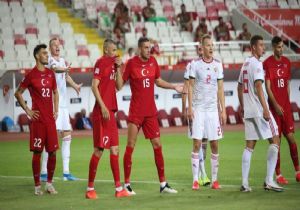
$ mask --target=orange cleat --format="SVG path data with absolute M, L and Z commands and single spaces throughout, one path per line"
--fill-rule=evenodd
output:
M 97 194 L 95 190 L 89 190 L 91 191 L 86 191 L 86 198 L 89 199 L 98 199 L 98 198 Z
M 288 184 L 288 180 L 287 180 L 281 175 L 277 176 L 276 179 L 277 183 L 283 185 L 287 185 Z
M 194 181 L 193 183 L 192 190 L 199 190 L 199 185 L 198 181 Z
M 212 189 L 221 189 L 221 187 L 218 182 L 219 181 L 214 181 L 211 186 Z
M 300 172 L 299 170 L 296 174 L 296 181 L 299 182 L 300 182 Z
M 120 191 L 116 191 L 115 193 L 115 197 L 119 198 L 124 197 L 128 197 L 131 195 L 124 189 Z

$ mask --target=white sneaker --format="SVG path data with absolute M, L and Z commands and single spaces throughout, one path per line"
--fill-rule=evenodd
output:
M 124 189 L 131 195 L 136 195 L 136 194 L 132 189 L 130 185 L 126 185 L 128 186 L 124 185 Z
M 243 192 L 251 192 L 252 191 L 251 187 L 242 185 L 240 188 L 240 191 Z
M 284 191 L 283 187 L 280 186 L 272 180 L 272 181 L 267 182 L 269 183 L 265 182 L 264 185 L 264 189 L 269 191 L 270 190 L 277 192 L 282 192 Z
M 43 195 L 43 192 L 40 185 L 39 186 L 35 186 L 35 193 L 34 194 L 38 196 Z
M 56 194 L 59 192 L 57 192 L 52 184 L 53 183 L 49 183 L 47 182 L 45 187 L 45 191 L 50 194 Z
M 175 194 L 178 192 L 176 190 L 170 187 L 168 183 L 165 183 L 167 184 L 163 187 L 160 187 L 160 193 L 166 193 Z

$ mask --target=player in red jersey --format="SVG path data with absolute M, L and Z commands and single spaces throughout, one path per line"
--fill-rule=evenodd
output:
M 283 52 L 283 47 L 284 45 L 282 39 L 276 36 L 272 40 L 272 44 L 274 55 L 270 56 L 264 61 L 263 66 L 266 73 L 266 88 L 269 98 L 269 105 L 278 126 L 279 134 L 283 133 L 289 144 L 291 158 L 293 162 L 296 173 L 296 181 L 300 183 L 300 176 L 298 154 L 296 141 L 294 135 L 294 124 L 291 109 L 290 99 L 289 98 L 290 94 L 289 81 L 291 77 L 291 67 L 289 59 L 284 56 L 282 56 Z M 276 168 L 276 179 L 279 184 L 288 184 L 288 182 L 282 175 L 280 169 L 280 154 L 278 151 L 278 158 Z
M 48 176 L 45 191 L 51 194 L 56 194 L 57 192 L 52 184 L 52 180 L 56 164 L 56 150 L 59 148 L 55 122 L 58 114 L 58 107 L 59 97 L 54 72 L 44 66 L 48 64 L 48 53 L 46 49 L 48 47 L 44 44 L 35 46 L 34 51 L 34 56 L 36 61 L 36 65 L 25 77 L 20 84 L 15 94 L 15 96 L 19 103 L 31 120 L 30 129 L 30 149 L 33 153 L 32 160 L 32 167 L 35 186 L 35 195 L 42 195 L 43 193 L 40 181 L 40 165 L 41 153 L 45 147 L 49 155 L 47 167 Z M 27 106 L 22 95 L 26 88 L 29 90 L 32 101 L 32 110 Z M 53 102 L 54 104 L 54 113 L 53 110 Z
M 122 62 L 120 58 L 116 56 L 117 48 L 113 40 L 109 39 L 104 41 L 103 50 L 103 56 L 99 59 L 97 61 L 94 68 L 94 76 L 92 82 L 92 90 L 96 100 L 93 112 L 93 133 L 94 151 L 91 157 L 89 167 L 89 174 L 88 185 L 86 193 L 86 199 L 98 199 L 94 186 L 94 181 L 96 174 L 98 163 L 105 149 L 110 149 L 110 164 L 114 179 L 116 189 L 115 196 L 118 197 L 125 197 L 130 195 L 126 190 L 122 188 L 120 181 L 119 162 L 119 144 L 118 131 L 115 118 L 115 113 L 117 110 L 116 87 L 119 91 L 120 87 L 116 84 L 116 79 L 121 79 L 120 77 L 116 78 L 116 72 L 120 70 L 121 62 Z
M 177 193 L 177 191 L 171 188 L 166 181 L 164 171 L 164 162 L 160 137 L 160 132 L 157 117 L 157 111 L 154 99 L 154 84 L 165 89 L 173 89 L 178 92 L 182 92 L 182 86 L 178 85 L 174 85 L 167 82 L 160 78 L 160 70 L 156 60 L 153 56 L 150 56 L 150 39 L 143 37 L 138 40 L 139 55 L 132 58 L 128 61 L 124 71 L 120 86 L 122 86 L 127 81 L 129 81 L 132 94 L 131 99 L 129 113 L 128 136 L 126 150 L 123 158 L 125 182 L 125 188 L 131 195 L 135 194 L 130 185 L 130 177 L 132 162 L 132 155 L 137 138 L 138 133 L 140 128 L 142 128 L 146 139 L 150 139 L 153 147 L 155 160 L 156 165 L 160 182 L 160 193 Z

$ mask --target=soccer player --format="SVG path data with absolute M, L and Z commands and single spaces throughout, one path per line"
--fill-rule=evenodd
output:
M 226 123 L 226 116 L 224 95 L 223 82 L 223 68 L 221 62 L 213 58 L 213 43 L 211 37 L 205 34 L 202 38 L 203 57 L 191 63 L 189 85 L 189 90 L 188 97 L 189 101 L 188 110 L 188 116 L 192 123 L 190 127 L 190 136 L 193 140 L 193 148 L 191 156 L 193 183 L 192 190 L 199 190 L 198 176 L 199 170 L 199 151 L 202 139 L 206 137 L 210 143 L 212 153 L 211 156 L 211 168 L 212 182 L 211 189 L 219 189 L 221 188 L 217 179 L 219 163 L 218 140 L 223 137 L 221 125 Z M 218 103 L 221 107 L 220 116 L 219 118 Z
M 244 115 L 245 125 L 245 130 L 246 146 L 243 153 L 242 160 L 242 185 L 239 191 L 246 192 L 250 192 L 251 190 L 248 179 L 249 175 L 251 159 L 257 140 L 262 139 L 268 139 L 269 143 L 270 143 L 267 154 L 267 175 L 265 179 L 264 186 L 265 190 L 283 191 L 283 188 L 276 184 L 273 179 L 277 159 L 279 144 L 278 129 L 272 114 L 270 113 L 267 101 L 267 96 L 264 87 L 264 72 L 262 63 L 259 59 L 263 55 L 265 47 L 264 45 L 263 38 L 259 35 L 254 35 L 250 41 L 250 45 L 252 53 L 251 57 L 246 58 L 239 75 L 238 84 L 238 95 L 240 104 Z
M 284 45 L 282 39 L 276 36 L 272 39 L 272 43 L 273 51 L 274 55 L 270 56 L 264 61 L 263 65 L 266 75 L 265 74 L 266 84 L 266 88 L 269 98 L 268 103 L 269 101 L 270 110 L 272 113 L 278 126 L 279 136 L 283 133 L 288 142 L 290 150 L 290 155 L 293 162 L 294 167 L 296 174 L 295 174 L 297 182 L 300 182 L 300 176 L 298 154 L 296 141 L 294 135 L 294 128 L 293 117 L 291 111 L 291 106 L 289 97 L 290 95 L 289 82 L 291 75 L 291 68 L 290 61 L 284 56 L 282 56 L 283 52 L 283 47 Z M 275 171 L 277 183 L 282 184 L 288 184 L 288 182 L 281 173 L 280 168 L 280 149 L 279 149 L 277 162 Z
M 210 184 L 210 181 L 208 177 L 207 176 L 205 168 L 206 151 L 207 147 L 207 138 L 203 138 L 201 146 L 199 150 L 199 180 L 198 178 L 199 185 L 201 185 L 206 186 Z M 189 120 L 187 119 L 186 106 L 187 95 L 189 86 L 189 78 L 191 63 L 194 61 L 192 61 L 187 64 L 186 69 L 184 75 L 184 90 L 182 96 L 182 112 L 184 120 L 188 120 L 186 121 L 190 124 Z M 197 46 L 197 53 L 201 59 L 202 55 L 202 47 L 199 42 L 199 46 Z
M 167 89 L 173 89 L 178 92 L 182 92 L 183 87 L 179 85 L 173 85 L 160 78 L 160 70 L 156 60 L 153 56 L 150 56 L 151 43 L 149 39 L 145 37 L 141 37 L 138 42 L 139 53 L 140 54 L 128 60 L 128 61 L 119 86 L 123 86 L 126 81 L 129 81 L 132 94 L 129 111 L 128 135 L 126 148 L 123 161 L 125 181 L 125 189 L 132 195 L 136 194 L 132 189 L 130 182 L 130 177 L 132 162 L 132 155 L 137 139 L 138 131 L 142 128 L 146 139 L 150 139 L 153 149 L 156 166 L 160 183 L 160 193 L 177 193 L 177 191 L 169 186 L 166 180 L 164 170 L 164 162 L 160 137 L 160 132 L 157 117 L 157 111 L 154 99 L 154 87 L 155 83 L 159 87 Z
M 52 184 L 52 180 L 56 164 L 56 151 L 59 147 L 58 140 L 56 133 L 56 129 L 55 120 L 58 114 L 58 108 L 59 96 L 54 73 L 43 65 L 48 65 L 48 53 L 46 49 L 48 47 L 44 44 L 40 44 L 35 47 L 33 53 L 36 61 L 36 65 L 23 79 L 15 93 L 15 97 L 23 109 L 30 118 L 31 119 L 30 130 L 30 149 L 33 153 L 32 160 L 32 167 L 35 186 L 35 195 L 42 195 L 43 193 L 40 181 L 40 165 L 41 153 L 44 147 L 49 154 L 47 165 L 47 170 L 48 174 L 47 181 L 45 188 L 46 192 L 53 194 L 58 194 Z M 32 99 L 32 108 L 30 109 L 25 102 L 22 95 L 27 88 Z
M 93 112 L 93 133 L 94 151 L 91 157 L 89 167 L 89 172 L 88 185 L 86 193 L 86 199 L 98 199 L 94 186 L 94 180 L 96 175 L 98 163 L 105 149 L 110 149 L 110 164 L 114 179 L 116 189 L 115 194 L 116 197 L 126 197 L 130 195 L 126 190 L 122 188 L 120 181 L 119 162 L 119 142 L 118 131 L 115 116 L 117 109 L 116 89 L 120 90 L 120 87 L 116 81 L 121 79 L 120 74 L 116 78 L 116 72 L 119 71 L 122 63 L 121 58 L 116 56 L 117 48 L 115 42 L 110 39 L 104 40 L 103 51 L 103 56 L 97 60 L 94 69 L 94 77 L 92 81 L 92 90 L 96 100 Z
M 59 105 L 59 114 L 56 120 L 56 126 L 58 135 L 62 138 L 62 144 L 61 148 L 63 165 L 63 180 L 68 181 L 73 181 L 77 179 L 71 174 L 69 169 L 70 155 L 70 147 L 72 138 L 71 137 L 71 126 L 69 116 L 69 112 L 67 106 L 67 101 L 68 99 L 66 82 L 79 94 L 82 84 L 75 83 L 68 73 L 70 69 L 70 65 L 66 67 L 66 62 L 60 55 L 60 43 L 58 38 L 54 38 L 49 41 L 50 54 L 49 59 L 47 67 L 55 72 L 55 74 L 58 90 L 60 96 Z M 47 172 L 46 167 L 48 155 L 44 150 L 43 152 L 42 164 L 41 175 L 41 180 L 43 181 L 47 180 Z

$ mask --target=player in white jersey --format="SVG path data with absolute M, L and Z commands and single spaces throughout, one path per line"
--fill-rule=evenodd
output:
M 226 115 L 224 98 L 223 79 L 223 68 L 221 62 L 213 58 L 213 43 L 211 38 L 208 34 L 202 37 L 203 57 L 191 63 L 189 85 L 188 100 L 189 98 L 188 113 L 189 120 L 192 120 L 191 131 L 190 135 L 193 140 L 193 148 L 191 160 L 192 164 L 193 180 L 193 185 L 192 189 L 199 189 L 198 179 L 199 167 L 199 154 L 198 154 L 201 144 L 202 139 L 206 137 L 210 143 L 211 151 L 212 151 L 211 158 L 212 189 L 220 189 L 220 186 L 217 177 L 219 162 L 218 145 L 218 141 L 223 135 L 220 120 L 221 118 L 222 124 L 226 124 Z M 218 103 L 221 106 L 220 115 L 219 119 Z
M 275 121 L 271 113 L 270 113 L 267 101 L 267 96 L 264 84 L 264 72 L 262 62 L 258 60 L 263 55 L 265 47 L 262 36 L 254 35 L 250 41 L 250 45 L 252 53 L 252 56 L 246 59 L 241 69 L 238 84 L 238 97 L 244 114 L 245 126 L 246 147 L 244 150 L 242 158 L 242 185 L 239 191 L 246 192 L 250 192 L 251 190 L 248 180 L 252 153 L 258 139 L 268 139 L 270 144 L 268 149 L 267 160 L 267 175 L 265 179 L 264 186 L 265 190 L 283 191 L 283 188 L 278 185 L 273 181 L 273 177 L 277 160 L 277 157 L 279 145 L 278 129 Z
M 54 71 L 55 71 L 55 75 L 57 84 L 57 88 L 60 96 L 59 105 L 59 110 L 58 117 L 56 121 L 56 127 L 59 135 L 62 139 L 62 148 L 61 146 L 63 165 L 63 180 L 73 181 L 77 179 L 71 174 L 69 169 L 70 155 L 71 134 L 71 130 L 72 130 L 69 118 L 69 113 L 67 105 L 67 98 L 68 100 L 67 92 L 67 88 L 66 83 L 68 83 L 79 95 L 82 84 L 75 83 L 68 73 L 71 65 L 67 66 L 65 61 L 60 55 L 60 43 L 58 38 L 52 38 L 49 43 L 50 51 L 51 55 L 49 56 L 48 67 Z M 41 180 L 47 180 L 47 164 L 48 154 L 43 150 L 43 156 L 41 174 Z
M 207 176 L 205 168 L 206 151 L 207 147 L 207 138 L 204 138 L 203 137 L 201 146 L 199 150 L 199 175 L 198 173 L 199 179 L 198 178 L 199 185 L 208 186 L 210 183 L 210 181 L 208 177 Z M 184 93 L 182 96 L 182 113 L 184 120 L 191 124 L 187 118 L 186 109 L 186 102 L 188 90 L 189 82 L 189 77 L 191 64 L 193 61 L 193 60 L 187 64 L 186 69 L 184 73 Z M 198 47 L 197 45 L 197 53 L 199 56 L 200 59 L 202 56 L 202 48 L 200 44 L 200 42 Z

